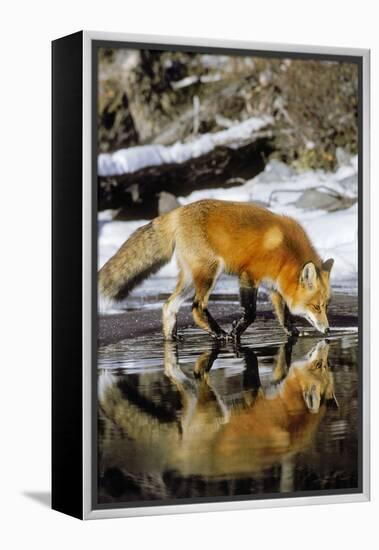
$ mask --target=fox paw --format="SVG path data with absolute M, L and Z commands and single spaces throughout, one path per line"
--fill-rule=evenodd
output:
M 164 336 L 164 340 L 167 342 L 177 342 L 182 341 L 184 340 L 184 336 L 180 334 L 176 333 L 172 334 L 168 335 L 170 336 Z
M 212 338 L 213 338 L 218 341 L 226 341 L 228 337 L 228 333 L 221 329 L 220 332 L 214 333 L 216 332 L 211 333 Z
M 298 330 L 296 326 L 291 326 L 293 327 L 285 328 L 285 331 L 288 337 L 297 337 L 300 335 L 300 331 Z

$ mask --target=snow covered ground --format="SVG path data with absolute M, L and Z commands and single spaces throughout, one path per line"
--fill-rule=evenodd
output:
M 292 216 L 303 225 L 323 259 L 332 257 L 336 260 L 332 273 L 332 285 L 337 288 L 356 292 L 357 286 L 358 258 L 358 206 L 356 202 L 346 208 L 329 211 L 319 208 L 306 208 L 296 205 L 297 200 L 304 195 L 304 191 L 316 188 L 321 192 L 327 192 L 328 197 L 341 197 L 353 203 L 358 191 L 358 158 L 354 157 L 347 161 L 334 172 L 312 171 L 297 173 L 286 165 L 277 161 L 270 161 L 263 172 L 254 178 L 241 185 L 227 189 L 211 189 L 196 191 L 186 197 L 179 198 L 180 204 L 186 204 L 205 198 L 214 198 L 246 202 L 259 201 L 265 204 L 274 212 Z M 99 268 L 116 252 L 121 244 L 139 227 L 149 220 L 134 222 L 112 221 L 112 211 L 99 212 Z M 154 276 L 133 292 L 135 297 L 142 297 L 159 293 L 168 293 L 174 288 L 177 269 L 175 258 Z M 214 292 L 233 294 L 237 292 L 237 282 L 235 278 L 225 276 L 220 278 Z

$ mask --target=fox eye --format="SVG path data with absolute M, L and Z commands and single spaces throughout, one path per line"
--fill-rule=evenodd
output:
M 318 369 L 322 368 L 322 361 L 316 361 L 315 364 L 315 368 Z
M 316 304 L 312 305 L 313 309 L 318 312 L 322 311 L 321 310 L 320 306 Z

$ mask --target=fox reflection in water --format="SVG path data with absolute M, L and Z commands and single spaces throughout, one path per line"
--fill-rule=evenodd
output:
M 184 463 L 190 458 L 189 467 L 191 471 L 209 476 L 213 475 L 220 476 L 253 473 L 272 465 L 276 461 L 300 450 L 309 443 L 324 413 L 323 403 L 337 405 L 334 393 L 333 377 L 328 365 L 328 355 L 329 345 L 325 342 L 321 342 L 302 360 L 294 363 L 288 367 L 286 360 L 286 350 L 288 360 L 288 348 L 280 348 L 274 372 L 274 379 L 278 384 L 271 392 L 264 392 L 260 384 L 257 359 L 254 351 L 248 348 L 242 348 L 240 352 L 246 361 L 248 373 L 253 382 L 249 390 L 243 394 L 243 401 L 228 409 L 212 388 L 209 375 L 209 370 L 214 359 L 213 354 L 203 354 L 196 363 L 195 373 L 200 379 L 198 387 L 189 389 L 188 384 L 171 353 L 167 351 L 166 373 L 181 393 L 183 406 L 182 423 L 182 437 L 178 459 Z M 210 461 L 204 460 L 203 450 L 212 447 L 212 456 Z
M 165 472 L 173 471 L 182 476 L 199 476 L 203 479 L 230 479 L 259 474 L 268 468 L 280 465 L 284 472 L 294 456 L 310 444 L 324 415 L 327 406 L 338 407 L 334 392 L 334 380 L 328 363 L 329 343 L 324 340 L 317 343 L 301 360 L 291 362 L 292 348 L 291 342 L 281 346 L 276 356 L 271 382 L 265 390 L 261 385 L 256 354 L 252 348 L 241 347 L 236 350 L 236 355 L 245 361 L 244 389 L 233 402 L 227 405 L 213 386 L 211 368 L 219 353 L 217 348 L 202 354 L 196 360 L 193 376 L 186 375 L 179 365 L 176 345 L 166 342 L 164 352 L 164 373 L 180 397 L 179 414 L 166 409 L 165 413 L 141 394 L 126 391 L 117 376 L 106 374 L 108 381 L 102 384 L 99 401 L 102 418 L 123 434 L 111 449 L 101 448 L 101 460 L 103 476 L 113 475 L 115 483 L 123 471 L 132 476 L 157 476 L 161 479 Z M 280 491 L 291 490 L 284 478 L 281 482 Z M 155 498 L 165 496 L 160 488 Z

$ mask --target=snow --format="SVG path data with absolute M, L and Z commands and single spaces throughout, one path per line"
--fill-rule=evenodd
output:
M 232 148 L 236 148 L 253 139 L 254 134 L 272 123 L 272 118 L 268 116 L 252 117 L 242 122 L 235 124 L 228 129 L 213 133 L 206 133 L 186 143 L 177 142 L 172 145 L 166 146 L 157 144 L 137 146 L 119 150 L 113 153 L 103 153 L 98 155 L 98 176 L 112 176 L 135 172 L 145 167 L 174 163 L 182 163 L 192 158 L 196 158 L 208 153 L 219 146 L 226 146 Z
M 294 203 L 306 189 L 323 187 L 347 197 L 356 197 L 357 189 L 357 157 L 353 157 L 347 165 L 339 167 L 335 172 L 313 171 L 298 173 L 278 161 L 270 161 L 263 172 L 245 184 L 227 189 L 211 189 L 196 191 L 186 197 L 179 197 L 179 202 L 184 205 L 205 198 L 212 198 L 245 202 L 259 201 L 265 203 L 272 211 L 293 217 L 303 225 L 323 260 L 333 256 L 335 260 L 331 279 L 333 287 L 341 287 L 356 291 L 358 267 L 358 203 L 346 209 L 329 212 L 322 210 L 306 210 L 296 207 Z M 99 267 L 118 250 L 119 246 L 139 227 L 149 221 L 143 220 L 130 222 L 112 221 L 112 211 L 99 212 Z M 139 296 L 171 292 L 174 288 L 177 269 L 175 257 L 170 262 L 132 294 Z M 223 276 L 215 288 L 215 292 L 237 293 L 237 284 L 235 278 Z

